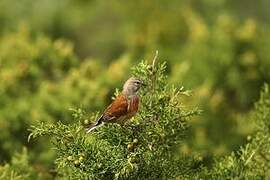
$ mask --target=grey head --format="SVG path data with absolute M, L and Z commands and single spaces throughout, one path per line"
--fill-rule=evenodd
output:
M 123 87 L 123 91 L 122 91 L 124 95 L 129 96 L 137 95 L 137 93 L 141 87 L 142 86 L 146 85 L 139 79 L 135 77 L 132 77 L 128 79 L 125 83 Z

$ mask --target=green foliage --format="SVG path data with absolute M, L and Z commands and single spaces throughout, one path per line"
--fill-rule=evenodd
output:
M 142 79 L 147 83 L 147 87 L 142 90 L 141 95 L 141 105 L 139 115 L 123 126 L 116 124 L 108 124 L 99 128 L 94 132 L 86 135 L 79 121 L 88 118 L 94 117 L 83 114 L 81 109 L 77 110 L 74 116 L 77 122 L 72 125 L 65 125 L 59 122 L 57 125 L 43 124 L 40 126 L 33 127 L 31 136 L 35 137 L 43 135 L 49 135 L 57 151 L 58 157 L 55 162 L 57 166 L 58 176 L 66 178 L 95 179 L 143 179 L 172 178 L 185 173 L 187 168 L 183 165 L 185 161 L 187 165 L 192 160 L 181 156 L 175 157 L 175 150 L 183 140 L 187 126 L 186 120 L 193 115 L 198 114 L 197 110 L 192 111 L 186 110 L 181 102 L 181 95 L 186 94 L 182 87 L 180 90 L 167 84 L 164 74 L 165 68 L 165 64 L 158 64 L 155 66 L 148 65 L 143 61 L 133 69 L 133 74 Z
M 12 179 L 15 180 L 34 179 L 38 178 L 38 176 L 31 166 L 30 165 L 28 161 L 29 161 L 28 154 L 26 148 L 23 148 L 23 150 L 21 154 L 17 153 L 13 156 L 10 164 L 6 164 L 2 166 L 0 166 L 0 179 L 3 180 L 8 180 Z
M 243 141 L 246 135 L 252 131 L 253 127 L 241 125 L 246 121 L 245 115 L 251 110 L 253 104 L 259 97 L 260 88 L 264 82 L 269 82 L 270 78 L 269 70 L 270 66 L 270 57 L 265 51 L 263 47 L 269 47 L 269 32 L 264 30 L 255 19 L 249 18 L 243 21 L 240 21 L 229 15 L 224 14 L 217 17 L 210 26 L 197 14 L 191 11 L 189 16 L 190 20 L 189 26 L 190 30 L 190 36 L 187 41 L 185 46 L 179 56 L 184 61 L 173 64 L 171 79 L 172 83 L 182 83 L 189 88 L 195 89 L 192 103 L 201 106 L 204 112 L 200 118 L 192 124 L 193 130 L 189 137 L 193 138 L 189 143 L 190 149 L 196 149 L 206 156 L 229 154 L 231 150 L 236 150 Z
M 94 60 L 87 60 L 80 62 L 73 52 L 73 46 L 70 42 L 60 39 L 53 41 L 48 38 L 41 35 L 35 36 L 30 36 L 30 31 L 27 27 L 23 26 L 15 33 L 9 33 L 2 37 L 0 43 L 0 79 L 1 83 L 0 88 L 0 126 L 3 131 L 0 138 L 0 161 L 5 161 L 10 159 L 13 153 L 20 150 L 24 145 L 33 150 L 29 153 L 36 157 L 36 153 L 40 155 L 33 160 L 43 164 L 49 164 L 54 153 L 48 149 L 48 143 L 45 139 L 40 142 L 27 142 L 28 131 L 29 125 L 36 124 L 44 121 L 49 122 L 57 122 L 60 118 L 67 122 L 71 121 L 70 115 L 67 110 L 72 107 L 82 105 L 88 110 L 95 110 L 104 106 L 107 100 L 107 96 L 113 93 L 107 88 L 120 82 L 123 78 L 124 71 L 119 72 L 119 69 L 126 68 L 129 64 L 129 59 L 128 55 L 124 55 L 105 69 L 103 65 Z M 115 73 L 113 77 L 109 74 Z
M 6 129 L 2 133 L 0 138 L 1 150 L 0 160 L 2 161 L 10 158 L 10 154 L 20 150 L 23 144 L 26 144 L 28 134 L 27 131 L 27 124 L 31 124 L 40 120 L 51 120 L 50 116 L 55 112 L 50 112 L 46 110 L 47 104 L 43 101 L 39 94 L 43 89 L 44 84 L 58 83 L 64 78 L 71 68 L 75 67 L 77 63 L 76 57 L 73 54 L 72 45 L 64 40 L 60 40 L 53 42 L 49 39 L 43 36 L 35 37 L 30 36 L 28 28 L 22 27 L 20 31 L 16 33 L 11 33 L 1 38 L 0 45 L 0 64 L 1 68 L 0 75 L 0 79 L 1 83 L 0 88 L 0 125 L 1 129 Z
M 255 110 L 251 113 L 250 117 L 250 121 L 255 122 L 257 126 L 256 131 L 252 136 L 247 136 L 248 143 L 244 146 L 240 148 L 240 150 L 235 153 L 216 162 L 211 170 L 206 170 L 203 175 L 203 179 L 268 179 L 270 176 L 270 150 L 269 152 L 270 146 L 270 96 L 269 85 L 265 85 L 261 93 L 260 100 L 256 104 Z

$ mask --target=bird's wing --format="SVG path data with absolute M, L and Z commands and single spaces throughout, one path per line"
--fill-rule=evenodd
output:
M 116 97 L 116 98 L 111 104 L 105 111 L 102 118 L 102 121 L 106 122 L 107 121 L 112 121 L 122 116 L 125 116 L 127 114 L 128 108 L 128 101 L 126 97 L 123 95 L 121 94 Z

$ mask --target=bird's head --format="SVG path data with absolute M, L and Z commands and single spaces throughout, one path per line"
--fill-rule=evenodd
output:
M 142 87 L 140 86 L 145 86 L 145 85 L 142 80 L 139 79 L 135 77 L 132 77 L 128 79 L 125 83 L 123 87 L 123 93 L 128 96 L 136 95 L 139 90 Z

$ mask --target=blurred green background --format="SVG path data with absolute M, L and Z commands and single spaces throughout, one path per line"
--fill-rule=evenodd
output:
M 206 165 L 210 166 L 213 156 L 220 156 L 228 154 L 246 142 L 246 136 L 252 133 L 253 125 L 246 122 L 246 117 L 258 98 L 260 89 L 264 82 L 270 82 L 270 10 L 270 1 L 266 0 L 226 0 L 173 0 L 169 1 L 161 0 L 142 0 L 132 1 L 114 0 L 110 1 L 82 0 L 73 1 L 69 0 L 0 0 L 0 7 L 0 160 L 1 164 L 9 162 L 16 153 L 28 148 L 29 160 L 34 170 L 46 177 L 52 174 L 47 170 L 52 168 L 55 155 L 47 139 L 43 139 L 27 142 L 28 129 L 31 125 L 46 121 L 55 122 L 59 121 L 70 122 L 71 118 L 69 108 L 82 107 L 89 112 L 101 111 L 109 101 L 114 92 L 130 76 L 130 67 L 143 59 L 152 60 L 155 50 L 159 50 L 159 61 L 167 61 L 168 67 L 167 71 L 170 82 L 178 87 L 183 86 L 193 91 L 193 96 L 187 99 L 185 104 L 192 106 L 196 105 L 203 110 L 202 115 L 190 120 L 191 127 L 185 144 L 178 149 L 181 153 L 197 153 L 204 158 Z

